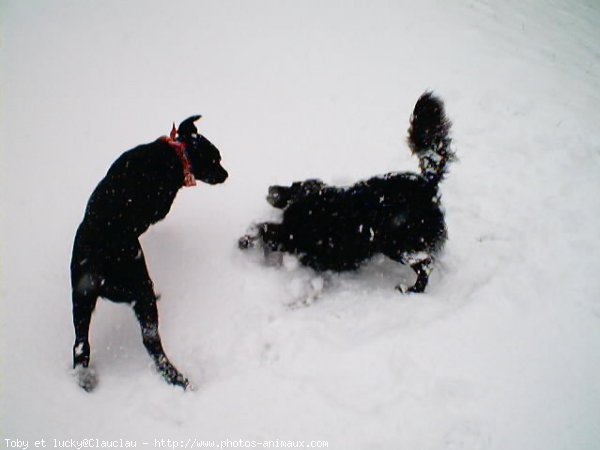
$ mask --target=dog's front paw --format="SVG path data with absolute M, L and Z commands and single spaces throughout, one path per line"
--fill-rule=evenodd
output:
M 79 386 L 87 392 L 92 392 L 96 387 L 98 383 L 98 379 L 94 368 L 86 367 L 79 365 L 74 369 L 74 375 L 77 381 Z
M 238 241 L 238 247 L 243 250 L 254 248 L 256 244 L 257 238 L 256 236 L 247 235 L 243 235 Z

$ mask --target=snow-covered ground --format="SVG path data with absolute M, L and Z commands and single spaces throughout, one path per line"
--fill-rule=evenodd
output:
M 131 439 L 154 446 L 154 439 L 279 440 L 327 441 L 333 449 L 600 449 L 600 9 L 597 0 L 250 1 L 6 1 L 2 2 L 1 97 L 1 307 L 0 447 L 22 440 L 88 438 Z M 387 171 L 417 169 L 404 141 L 410 112 L 420 93 L 433 88 L 446 102 L 459 160 L 442 186 L 450 239 L 425 295 L 400 296 L 392 287 L 408 272 L 379 259 L 359 272 L 335 277 L 316 303 L 304 308 L 289 307 L 305 294 L 313 275 L 289 261 L 284 267 L 267 267 L 257 255 L 238 252 L 235 242 L 252 222 L 276 215 L 264 200 L 268 185 L 317 176 L 339 185 Z M 162 300 L 159 304 L 163 342 L 172 360 L 199 388 L 186 393 L 166 385 L 152 369 L 132 313 L 124 306 L 100 301 L 92 325 L 92 357 L 101 381 L 93 395 L 81 391 L 70 374 L 72 332 L 68 270 L 72 239 L 92 189 L 120 152 L 169 132 L 171 123 L 201 112 L 200 130 L 220 148 L 230 178 L 225 185 L 181 190 L 170 215 L 142 238 L 149 267 Z

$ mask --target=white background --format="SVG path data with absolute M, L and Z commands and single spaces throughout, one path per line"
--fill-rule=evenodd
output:
M 121 438 L 147 440 L 157 438 L 328 440 L 334 449 L 592 449 L 600 447 L 600 234 L 600 7 L 596 0 L 251 1 L 7 1 L 2 2 L 1 97 L 1 316 L 0 436 L 15 439 Z M 404 141 L 409 117 L 417 97 L 432 88 L 445 100 L 458 156 L 442 189 L 450 238 L 424 295 L 401 296 L 392 287 L 411 273 L 379 259 L 357 273 L 338 276 L 311 307 L 289 308 L 306 294 L 312 274 L 288 261 L 283 268 L 267 267 L 258 255 L 239 252 L 235 243 L 253 221 L 278 217 L 264 200 L 268 185 L 316 176 L 337 185 L 395 170 L 417 169 Z M 91 396 L 78 388 L 71 374 L 72 331 L 68 269 L 73 236 L 92 190 L 121 152 L 170 132 L 171 122 L 203 113 L 199 128 L 220 149 L 231 178 L 223 186 L 181 190 L 169 216 L 142 237 L 148 264 L 161 300 L 159 304 L 163 342 L 173 362 L 199 387 L 191 394 L 166 385 L 154 371 L 141 343 L 137 324 L 129 307 L 100 300 L 92 325 L 92 357 L 101 383 Z

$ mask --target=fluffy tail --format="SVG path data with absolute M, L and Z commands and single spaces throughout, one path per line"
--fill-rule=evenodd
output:
M 451 123 L 445 114 L 444 103 L 430 92 L 426 92 L 419 99 L 416 104 L 410 120 L 410 126 L 408 132 L 408 142 L 412 152 L 418 157 L 421 173 L 428 181 L 437 185 L 443 178 L 447 170 L 447 164 L 455 159 L 455 154 L 450 145 L 452 140 L 449 136 Z

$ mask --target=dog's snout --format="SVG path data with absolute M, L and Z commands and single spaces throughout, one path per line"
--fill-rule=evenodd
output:
M 229 176 L 227 170 L 221 167 L 221 177 L 222 181 L 220 182 L 224 182 Z
M 225 182 L 229 175 L 227 171 L 223 167 L 219 165 L 211 170 L 208 174 L 207 172 L 204 177 L 201 177 L 201 180 L 208 183 L 213 185 L 216 184 L 220 184 Z

